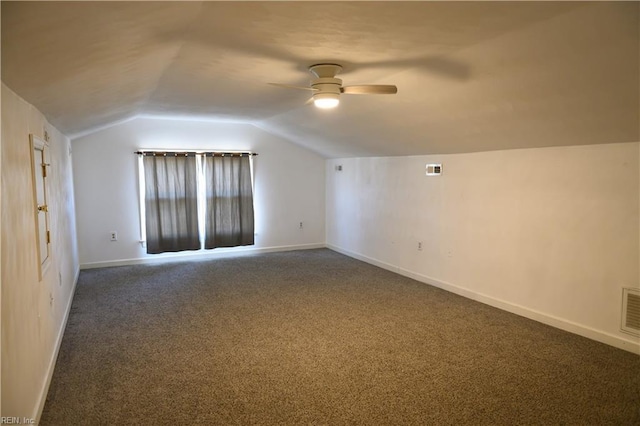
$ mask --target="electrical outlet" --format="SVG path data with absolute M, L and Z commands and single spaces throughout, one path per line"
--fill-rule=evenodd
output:
M 110 234 L 110 241 L 117 241 L 118 239 L 117 232 L 115 231 L 111 231 Z
M 299 229 L 301 229 L 302 231 L 303 227 L 303 222 L 299 222 Z
M 418 243 L 417 249 L 420 251 L 422 251 L 423 248 L 423 244 L 420 240 Z

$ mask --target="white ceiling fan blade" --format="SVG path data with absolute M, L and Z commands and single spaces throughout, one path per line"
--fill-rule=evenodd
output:
M 345 86 L 341 88 L 341 92 L 347 94 L 397 94 L 397 87 L 394 85 L 354 85 L 352 86 Z
M 274 83 L 269 83 L 267 84 L 279 87 L 295 89 L 304 90 L 317 91 L 317 89 L 311 88 L 313 87 L 303 86 L 299 86 L 286 84 Z

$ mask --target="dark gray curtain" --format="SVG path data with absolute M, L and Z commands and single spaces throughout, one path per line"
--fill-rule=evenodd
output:
M 230 156 L 206 156 L 204 160 L 205 168 L 206 192 L 205 239 L 205 248 L 228 247 L 254 244 L 254 215 L 250 160 L 249 156 Z
M 196 156 L 171 155 L 163 156 L 146 155 L 143 159 L 145 182 L 146 233 L 147 253 L 153 254 L 186 250 L 196 250 L 200 249 L 198 225 L 197 190 Z

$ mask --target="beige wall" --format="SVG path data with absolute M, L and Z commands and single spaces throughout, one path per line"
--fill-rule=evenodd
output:
M 1 277 L 2 265 L 1 267 L 2 262 L 0 262 L 0 331 L 2 328 L 2 290 L 1 292 L 2 284 Z M 0 176 L 2 171 L 2 153 L 2 139 L 1 135 L 2 125 L 0 119 Z M 0 416 L 2 412 L 2 368 L 0 368 Z M 0 213 L 2 210 L 2 197 L 1 184 L 0 187 Z M 0 367 L 2 363 L 1 343 L 2 343 L 0 338 Z M 0 104 L 0 118 L 2 113 L 1 101 Z M 0 214 L 0 230 L 2 229 L 1 226 L 2 220 Z M 1 256 L 1 242 L 0 244 L 0 258 Z M 0 8 L 0 16 L 1 14 L 1 6 Z M 0 240 L 2 240 L 0 232 Z M 1 63 L 0 68 L 1 70 Z M 0 97 L 1 100 L 1 94 Z
M 1 260 L 2 289 L 1 294 L 1 344 L 2 416 L 37 417 L 41 411 L 73 294 L 79 268 L 76 241 L 72 170 L 68 138 L 49 125 L 41 113 L 2 84 L 2 137 L 1 170 L 2 175 Z M 51 163 L 49 178 L 49 199 L 52 261 L 41 282 L 38 275 L 29 133 L 44 138 L 45 128 L 50 136 L 49 148 Z
M 81 267 L 85 268 L 156 261 L 169 258 L 204 257 L 275 250 L 311 248 L 324 246 L 325 240 L 324 214 L 325 158 L 249 124 L 180 119 L 139 117 L 73 140 L 74 186 L 76 198 L 77 225 Z M 138 157 L 132 153 L 142 149 L 241 151 L 251 151 L 260 154 L 253 158 L 255 222 L 255 245 L 231 248 L 150 255 L 140 243 L 139 193 L 138 188 Z M 118 241 L 110 241 L 110 231 L 118 232 Z
M 639 227 L 639 143 L 515 150 L 434 156 L 342 159 L 327 161 L 327 242 L 330 247 L 418 279 L 519 314 L 632 351 L 640 351 L 638 340 L 620 331 L 622 287 L 639 287 Z M 442 162 L 444 173 L 438 177 L 425 177 L 425 163 Z M 344 171 L 334 170 L 340 163 Z

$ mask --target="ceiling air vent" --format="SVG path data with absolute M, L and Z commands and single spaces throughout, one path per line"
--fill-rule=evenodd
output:
M 438 176 L 442 174 L 442 164 L 426 164 L 426 176 Z
M 640 289 L 628 288 L 623 288 L 622 328 L 622 331 L 636 335 L 636 336 L 640 336 Z

